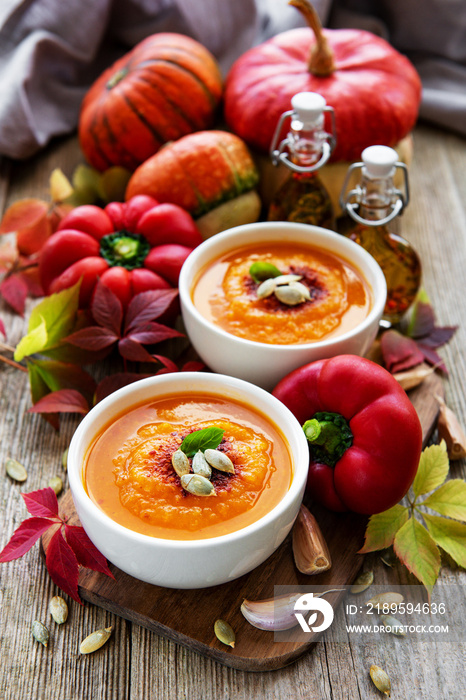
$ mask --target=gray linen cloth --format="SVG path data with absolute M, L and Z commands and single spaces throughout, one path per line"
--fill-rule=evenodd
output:
M 0 0 L 0 155 L 25 159 L 47 144 L 52 137 L 70 132 L 76 127 L 81 101 L 89 86 L 102 70 L 146 36 L 161 31 L 172 31 L 186 34 L 200 41 L 216 56 L 225 75 L 235 59 L 247 49 L 277 33 L 303 24 L 299 13 L 281 0 Z M 466 0 L 381 0 L 376 3 L 364 0 L 316 0 L 314 4 L 324 23 L 334 27 L 351 26 L 366 28 L 384 36 L 411 59 L 421 74 L 424 89 L 421 116 L 466 135 Z

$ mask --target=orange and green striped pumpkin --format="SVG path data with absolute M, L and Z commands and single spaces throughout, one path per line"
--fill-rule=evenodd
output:
M 79 136 L 81 147 L 89 163 L 100 171 L 115 164 L 132 170 L 159 150 L 164 143 L 175 140 L 187 134 L 212 127 L 216 110 L 222 96 L 222 78 L 217 62 L 210 52 L 198 42 L 184 35 L 172 33 L 160 33 L 148 37 L 104 72 L 89 89 L 83 101 L 79 123 Z

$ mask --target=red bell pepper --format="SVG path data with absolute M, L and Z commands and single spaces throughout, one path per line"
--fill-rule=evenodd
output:
M 329 509 L 336 511 L 352 511 L 364 514 L 374 514 L 393 507 L 407 492 L 417 471 L 422 447 L 422 430 L 417 413 L 404 391 L 389 372 L 372 361 L 352 355 L 343 355 L 311 363 L 291 372 L 279 382 L 272 393 L 289 408 L 302 425 L 310 444 L 310 460 L 307 491 Z
M 140 195 L 132 198 L 125 203 L 112 202 L 103 209 L 93 205 L 83 205 L 72 210 L 61 222 L 56 233 L 48 238 L 41 251 L 39 261 L 39 271 L 42 287 L 46 294 L 58 292 L 71 286 L 81 280 L 80 304 L 83 308 L 89 305 L 98 278 L 111 289 L 125 306 L 134 295 L 145 290 L 176 287 L 182 264 L 193 248 L 202 242 L 202 237 L 190 214 L 176 204 L 160 204 L 150 196 Z

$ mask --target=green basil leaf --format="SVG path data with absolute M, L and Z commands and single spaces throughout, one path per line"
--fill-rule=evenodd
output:
M 257 261 L 251 265 L 249 269 L 249 273 L 253 280 L 257 283 L 264 281 L 270 278 L 274 278 L 283 274 L 274 264 L 263 261 Z
M 222 441 L 224 430 L 217 427 L 208 427 L 193 432 L 186 436 L 181 445 L 180 448 L 188 457 L 192 457 L 199 450 L 204 451 L 207 449 L 216 449 Z

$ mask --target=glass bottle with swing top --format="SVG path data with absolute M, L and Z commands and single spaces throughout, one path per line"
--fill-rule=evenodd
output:
M 344 214 L 338 221 L 338 231 L 363 247 L 373 256 L 383 270 L 387 285 L 387 299 L 384 312 L 384 318 L 393 323 L 399 321 L 415 299 L 421 283 L 421 265 L 418 255 L 409 242 L 393 231 L 393 220 L 400 215 L 409 202 L 408 172 L 405 164 L 398 162 L 398 156 L 395 150 L 386 146 L 377 145 L 366 148 L 362 154 L 362 162 L 350 166 L 341 192 L 340 205 Z M 352 189 L 347 192 L 348 184 L 356 170 L 360 170 L 360 182 Z M 396 171 L 401 171 L 403 178 L 403 191 L 397 188 L 393 182 Z
M 318 173 L 319 168 L 327 162 L 335 146 L 335 126 L 333 108 L 326 106 L 326 100 L 319 94 L 311 92 L 303 92 L 295 94 L 291 100 L 292 109 L 282 114 L 275 131 L 270 152 L 273 164 L 277 166 L 282 163 L 290 170 L 290 174 L 278 189 L 274 196 L 269 208 L 268 221 L 290 221 L 311 224 L 335 230 L 336 226 L 333 206 L 328 192 L 322 183 Z M 331 133 L 324 131 L 324 122 L 325 112 L 331 115 Z M 285 139 L 278 143 L 286 119 L 290 120 L 289 130 Z

